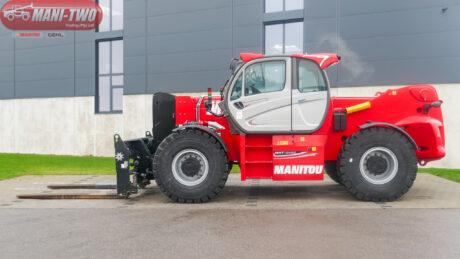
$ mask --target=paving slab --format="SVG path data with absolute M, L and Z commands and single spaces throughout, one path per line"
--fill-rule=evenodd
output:
M 146 208 L 215 209 L 284 209 L 288 210 L 303 209 L 389 209 L 410 208 L 415 209 L 436 208 L 440 209 L 455 208 L 460 208 L 460 184 L 428 174 L 419 174 L 414 185 L 409 192 L 398 201 L 384 203 L 366 202 L 358 201 L 346 192 L 344 188 L 329 179 L 319 182 L 273 182 L 269 180 L 249 180 L 241 183 L 239 174 L 231 174 L 223 191 L 218 198 L 210 202 L 202 204 L 177 204 L 172 202 L 162 194 L 154 183 L 139 194 L 128 199 L 116 200 L 35 200 L 17 199 L 16 196 L 22 194 L 81 193 L 85 194 L 92 193 L 100 194 L 114 192 L 103 190 L 50 190 L 45 187 L 50 184 L 113 184 L 116 176 L 98 176 L 94 175 L 74 176 L 25 176 L 3 181 L 0 181 L 0 208 L 117 208 L 140 209 Z

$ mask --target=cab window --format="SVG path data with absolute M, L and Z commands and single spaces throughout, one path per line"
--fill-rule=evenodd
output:
M 239 77 L 237 79 L 234 84 L 234 86 L 231 93 L 230 100 L 232 101 L 237 99 L 241 97 L 242 91 L 242 76 L 243 78 L 242 72 Z
M 306 60 L 299 60 L 298 65 L 298 88 L 300 92 L 308 92 L 325 91 L 327 90 L 324 78 L 322 73 L 320 69 L 314 62 Z
M 285 83 L 286 64 L 285 61 L 266 61 L 256 63 L 249 66 L 245 69 L 244 78 L 244 86 L 245 96 L 256 95 L 256 94 L 280 91 L 284 89 Z

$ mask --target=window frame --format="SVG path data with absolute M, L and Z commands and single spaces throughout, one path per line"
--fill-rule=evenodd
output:
M 286 59 L 272 59 L 268 60 L 259 60 L 261 61 L 256 60 L 255 62 L 249 63 L 248 64 L 242 71 L 243 77 L 242 94 L 240 98 L 242 97 L 246 97 L 253 96 L 260 94 L 271 93 L 276 92 L 280 92 L 284 90 L 285 90 L 286 86 L 287 78 L 287 63 Z M 247 96 L 245 91 L 246 87 L 246 82 L 245 78 L 246 74 L 246 69 L 253 65 L 261 63 L 266 63 L 269 62 L 283 62 L 284 64 L 284 79 L 283 88 L 280 89 L 275 91 L 262 92 L 257 94 L 248 95 Z M 233 88 L 234 84 L 232 87 L 233 92 Z
M 99 27 L 100 23 L 95 29 L 95 32 L 98 33 L 108 33 L 116 31 L 123 31 L 124 29 L 124 0 L 120 0 L 122 3 L 123 13 L 122 24 L 122 28 L 117 30 L 114 30 L 112 29 L 113 25 L 113 4 L 112 4 L 114 0 L 108 0 L 109 2 L 109 11 L 110 13 L 109 18 L 109 22 L 108 27 L 109 25 L 109 30 L 101 31 L 100 32 Z M 96 2 L 99 6 L 100 3 L 100 0 L 96 0 Z M 103 12 L 103 19 L 105 18 Z M 101 8 L 102 10 L 102 5 Z
M 267 0 L 263 0 L 263 10 L 265 14 L 277 13 L 284 12 L 296 11 L 300 10 L 304 10 L 305 8 L 305 1 L 303 0 L 301 0 L 302 4 L 302 8 L 300 9 L 298 9 L 286 10 L 286 0 L 281 0 L 282 2 L 282 10 L 273 12 L 267 12 Z
M 123 108 L 120 110 L 113 110 L 113 89 L 120 89 L 120 88 L 124 90 L 124 66 L 123 69 L 123 73 L 118 73 L 112 74 L 112 44 L 110 44 L 110 67 L 109 74 L 102 74 L 102 76 L 108 76 L 110 79 L 110 107 L 109 111 L 101 111 L 99 106 L 100 102 L 99 89 L 99 79 L 101 76 L 99 73 L 99 43 L 104 42 L 123 41 L 123 37 L 116 37 L 112 38 L 99 39 L 95 41 L 95 99 L 95 114 L 123 114 Z M 123 76 L 123 86 L 112 86 L 112 76 Z M 124 62 L 124 53 L 123 55 L 123 64 Z M 124 41 L 123 43 L 123 49 L 124 47 Z
M 287 53 L 285 52 L 286 46 L 286 24 L 293 23 L 302 23 L 302 39 L 301 44 L 302 42 L 302 48 L 301 52 L 305 54 L 305 46 L 304 42 L 305 38 L 304 30 L 305 30 L 304 24 L 304 20 L 303 18 L 300 18 L 296 19 L 292 19 L 279 21 L 275 21 L 267 22 L 263 23 L 263 52 L 265 55 L 267 50 L 266 45 L 266 37 L 267 35 L 266 30 L 266 26 L 275 25 L 282 25 L 282 40 L 283 50 L 281 54 L 267 54 L 270 55 L 284 55 Z
M 231 91 L 229 95 L 230 102 L 231 101 L 235 101 L 243 97 L 244 85 L 244 71 L 242 72 L 237 74 L 236 79 L 235 78 L 233 85 L 232 83 Z M 241 91 L 239 95 L 236 99 L 232 99 L 234 90 L 237 83 L 240 78 L 241 76 Z
M 315 91 L 312 91 L 304 92 L 300 90 L 299 85 L 300 74 L 299 71 L 300 61 L 310 62 L 311 63 L 318 68 L 319 71 L 325 85 L 325 91 L 329 92 L 329 81 L 327 75 L 324 70 L 321 69 L 319 65 L 315 62 L 314 61 L 300 58 L 292 58 L 292 68 L 293 66 L 292 81 L 291 86 L 292 90 L 296 89 L 301 93 L 311 93 Z

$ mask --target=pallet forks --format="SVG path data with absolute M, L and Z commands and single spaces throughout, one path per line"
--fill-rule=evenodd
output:
M 56 184 L 47 186 L 48 189 L 57 190 L 116 190 L 116 192 L 104 193 L 54 193 L 32 194 L 26 194 L 16 195 L 20 199 L 127 199 L 132 195 L 139 194 L 139 189 L 144 187 L 151 182 L 148 178 L 147 173 L 151 172 L 151 152 L 149 148 L 152 144 L 153 138 L 150 132 L 146 132 L 146 137 L 124 141 L 121 138 L 118 134 L 114 135 L 115 156 L 116 170 L 116 184 Z

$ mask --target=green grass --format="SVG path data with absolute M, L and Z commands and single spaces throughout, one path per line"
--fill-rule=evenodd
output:
M 4 154 L 0 153 L 0 180 L 26 175 L 96 175 L 100 174 L 109 175 L 115 173 L 114 159 L 110 157 L 73 156 L 40 155 L 22 154 Z M 418 173 L 428 173 L 460 183 L 460 169 L 421 168 Z M 240 171 L 239 165 L 234 165 L 231 172 L 236 173 Z
M 115 166 L 114 159 L 109 157 L 74 156 L 37 155 L 25 154 L 0 154 L 0 180 L 2 180 L 25 175 L 78 175 L 109 174 L 115 174 Z
M 460 169 L 450 169 L 430 168 L 421 168 L 420 170 L 419 168 L 419 173 L 429 173 L 433 175 L 437 176 L 453 181 L 460 183 Z

